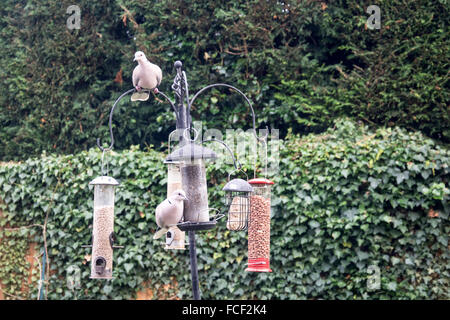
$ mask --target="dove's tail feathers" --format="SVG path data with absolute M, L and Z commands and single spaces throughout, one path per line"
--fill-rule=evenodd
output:
M 160 238 L 168 232 L 168 229 L 166 228 L 162 228 L 156 232 L 153 237 L 153 239 L 158 239 Z
M 149 92 L 143 91 L 139 92 L 137 92 L 133 93 L 131 97 L 131 101 L 147 101 L 149 98 Z

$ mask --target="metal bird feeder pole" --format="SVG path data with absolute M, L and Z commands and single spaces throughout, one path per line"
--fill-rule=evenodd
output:
M 180 139 L 180 147 L 167 157 L 166 161 L 182 161 L 181 172 L 183 189 L 189 199 L 184 207 L 184 221 L 177 226 L 183 231 L 188 231 L 189 241 L 191 275 L 193 295 L 195 300 L 200 299 L 195 237 L 195 230 L 207 230 L 215 227 L 217 218 L 210 219 L 208 213 L 207 192 L 204 160 L 216 158 L 216 154 L 209 149 L 195 144 L 196 137 L 191 140 L 192 122 L 190 112 L 192 104 L 199 95 L 206 90 L 215 87 L 226 87 L 239 93 L 245 100 L 249 106 L 253 117 L 253 132 L 258 142 L 268 137 L 268 129 L 265 136 L 261 138 L 257 136 L 255 114 L 250 101 L 239 89 L 227 84 L 214 84 L 204 87 L 195 94 L 192 99 L 189 99 L 189 91 L 185 72 L 181 70 L 182 63 L 178 61 L 174 63 L 177 73 L 172 88 L 176 95 L 175 112 L 177 117 L 176 126 Z M 236 200 L 242 200 L 237 207 L 239 214 L 244 216 L 244 225 L 236 226 L 236 230 L 245 230 L 248 225 L 248 215 L 250 207 L 249 194 L 253 191 L 251 186 L 245 181 L 236 179 L 228 184 L 225 191 L 234 193 Z M 201 142 L 215 141 L 224 145 L 230 153 L 237 170 L 236 161 L 230 149 L 223 141 L 213 139 Z M 230 210 L 235 210 L 236 206 L 230 205 Z M 189 136 L 184 135 L 187 131 Z
M 197 132 L 192 127 L 192 121 L 190 113 L 191 107 L 198 96 L 206 90 L 216 87 L 224 87 L 239 93 L 244 99 L 251 110 L 253 123 L 253 133 L 258 143 L 265 141 L 268 135 L 268 130 L 266 126 L 266 134 L 262 137 L 257 137 L 255 115 L 251 102 L 240 90 L 233 86 L 221 83 L 208 85 L 200 90 L 190 100 L 187 78 L 180 61 L 176 61 L 174 65 L 176 73 L 172 86 L 175 96 L 175 103 L 167 95 L 159 90 L 157 94 L 163 97 L 172 107 L 176 116 L 176 130 L 179 140 L 178 149 L 169 154 L 165 161 L 168 166 L 168 175 L 171 176 L 171 170 L 181 170 L 181 185 L 189 200 L 184 204 L 183 220 L 175 226 L 183 232 L 188 231 L 191 276 L 193 295 L 194 299 L 199 300 L 200 296 L 195 237 L 195 232 L 214 228 L 222 215 L 209 216 L 209 211 L 213 209 L 208 207 L 205 167 L 205 160 L 209 159 L 213 160 L 217 157 L 214 151 L 195 143 L 199 133 L 191 140 L 192 131 Z M 245 217 L 238 222 L 243 225 L 236 226 L 235 230 L 245 230 L 248 226 L 250 204 L 249 199 L 253 189 L 247 182 L 241 179 L 234 179 L 229 182 L 224 190 L 228 193 L 228 197 L 231 202 L 227 203 L 231 211 Z M 103 152 L 112 150 L 114 143 L 112 124 L 112 118 L 114 110 L 119 101 L 127 95 L 137 91 L 133 88 L 123 93 L 115 102 L 110 112 L 109 119 L 109 128 L 111 144 L 105 149 L 97 138 L 97 145 Z M 219 142 L 224 145 L 230 153 L 236 170 L 240 170 L 241 166 L 236 166 L 236 161 L 230 149 L 223 141 L 212 139 L 200 142 L 202 144 L 209 141 Z M 233 200 L 240 202 L 233 205 Z M 171 182 L 176 182 L 172 178 Z
M 206 180 L 204 158 L 216 158 L 216 155 L 210 150 L 194 144 L 190 139 L 191 123 L 188 87 L 185 73 L 181 71 L 182 63 L 178 61 L 174 64 L 177 71 L 172 87 L 176 96 L 176 109 L 178 110 L 176 128 L 179 133 L 180 143 L 182 147 L 175 152 L 170 154 L 167 161 L 182 161 L 181 172 L 183 191 L 184 189 L 189 200 L 191 201 L 185 202 L 184 211 L 184 223 L 179 228 L 183 231 L 188 231 L 189 245 L 190 263 L 193 298 L 198 301 L 200 297 L 195 236 L 195 227 L 205 230 L 215 227 L 215 221 L 209 223 Z M 186 96 L 187 106 L 184 105 L 184 96 Z M 187 130 L 189 133 L 189 138 L 184 134 Z

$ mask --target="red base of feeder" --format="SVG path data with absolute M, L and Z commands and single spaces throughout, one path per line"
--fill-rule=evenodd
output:
M 249 259 L 248 262 L 248 266 L 245 271 L 254 272 L 272 272 L 272 269 L 271 271 L 270 266 L 269 259 L 263 258 L 258 258 L 254 259 Z

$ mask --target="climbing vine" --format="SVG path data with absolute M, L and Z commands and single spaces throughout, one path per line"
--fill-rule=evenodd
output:
M 280 145 L 279 171 L 268 178 L 273 179 L 271 238 L 271 273 L 245 273 L 247 258 L 246 232 L 229 232 L 223 220 L 216 229 L 198 233 L 197 241 L 200 288 L 205 299 L 449 299 L 448 291 L 449 175 L 450 151 L 417 133 L 410 133 L 398 128 L 381 128 L 375 131 L 346 120 L 338 120 L 333 128 L 320 135 L 311 135 L 301 138 L 290 133 Z M 63 156 L 44 154 L 15 165 L 0 166 L 0 196 L 2 200 L 0 277 L 3 290 L 14 297 L 36 299 L 38 290 L 36 271 L 28 295 L 22 294 L 20 289 L 28 275 L 29 265 L 23 260 L 30 241 L 39 249 L 45 247 L 41 228 L 27 228 L 12 232 L 4 229 L 45 223 L 47 214 L 47 248 L 50 267 L 46 279 L 48 286 L 47 299 L 135 299 L 137 293 L 147 289 L 147 299 L 168 298 L 189 299 L 191 295 L 188 251 L 165 251 L 163 244 L 152 239 L 155 230 L 154 209 L 166 196 L 166 168 L 163 162 L 164 155 L 152 149 L 143 150 L 133 147 L 128 150 L 109 153 L 109 173 L 122 183 L 116 188 L 115 230 L 119 244 L 125 247 L 114 251 L 114 280 L 89 280 L 90 249 L 81 246 L 91 243 L 92 223 L 92 188 L 88 182 L 100 174 L 100 152 L 96 149 Z M 223 188 L 230 168 L 223 164 L 209 163 L 207 169 L 210 207 L 223 209 Z M 374 274 L 379 274 L 374 286 L 368 285 Z
M 0 226 L 0 284 L 0 288 L 5 299 L 28 299 L 32 297 L 33 291 L 37 286 L 38 276 L 36 266 L 38 263 L 33 260 L 31 264 L 26 258 L 30 243 L 30 238 L 28 230 L 22 228 L 9 230 L 3 230 Z M 2 219 L 2 222 L 7 221 Z

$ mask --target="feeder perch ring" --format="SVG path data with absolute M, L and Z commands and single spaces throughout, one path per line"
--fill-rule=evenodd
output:
M 210 217 L 210 220 L 206 222 L 192 222 L 188 221 L 182 222 L 177 224 L 177 227 L 182 231 L 199 231 L 213 229 L 216 225 L 218 220 L 224 216 L 225 215 L 221 214 L 219 209 L 213 208 L 209 208 L 204 210 L 215 210 L 220 213 L 214 216 Z

